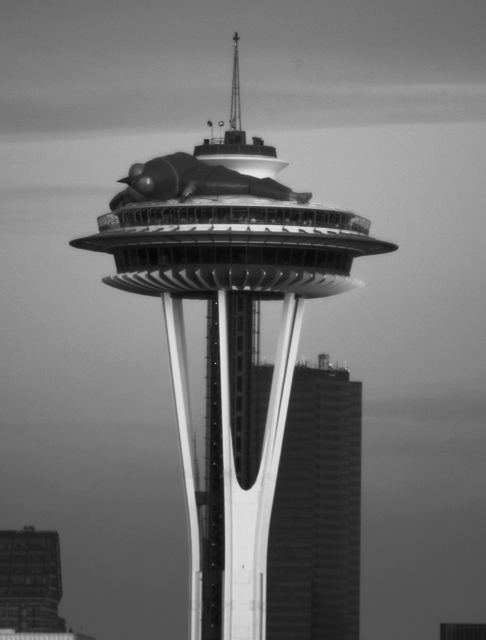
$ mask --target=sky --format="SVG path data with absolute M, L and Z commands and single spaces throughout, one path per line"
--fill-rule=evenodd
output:
M 60 611 L 74 628 L 102 640 L 124 640 L 142 634 L 186 637 L 187 537 L 164 324 L 160 301 L 107 288 L 100 279 L 115 272 L 111 257 L 74 250 L 68 244 L 70 239 L 96 232 L 96 217 L 106 212 L 119 180 L 133 163 L 178 150 L 189 152 L 208 135 L 207 120 L 229 119 L 233 31 L 240 33 L 240 68 L 243 129 L 277 147 L 278 156 L 291 163 L 278 178 L 296 191 L 313 191 L 313 201 L 348 208 L 372 220 L 371 235 L 399 244 L 399 252 L 356 260 L 353 275 L 366 285 L 343 296 L 308 302 L 299 352 L 312 363 L 320 351 L 351 368 L 352 379 L 364 382 L 361 640 L 427 640 L 438 636 L 440 622 L 485 622 L 486 558 L 485 320 L 486 84 L 486 4 L 480 0 L 340 0 L 291 2 L 287 0 L 232 1 L 18 0 L 2 7 L 0 125 L 1 210 L 0 405 L 0 528 L 19 529 L 26 525 L 60 531 L 64 588 Z M 204 309 L 189 311 L 194 351 L 204 332 Z

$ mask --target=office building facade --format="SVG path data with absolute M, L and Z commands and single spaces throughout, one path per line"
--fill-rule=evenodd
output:
M 359 634 L 360 573 L 361 436 L 362 383 L 351 381 L 348 369 L 329 366 L 328 356 L 320 355 L 318 369 L 301 365 L 295 367 L 270 526 L 267 572 L 267 640 L 309 640 L 317 638 L 328 640 L 358 640 Z M 256 367 L 254 387 L 259 389 L 260 402 L 255 405 L 256 420 L 270 385 L 273 367 Z
M 58 615 L 58 608 L 62 595 L 62 584 L 59 537 L 57 532 L 49 531 L 36 531 L 34 527 L 28 526 L 19 531 L 0 531 L 0 629 L 13 629 L 19 632 L 52 632 L 61 633 L 66 631 L 65 620 Z
M 442 623 L 440 626 L 440 640 L 486 640 L 486 624 L 482 623 Z

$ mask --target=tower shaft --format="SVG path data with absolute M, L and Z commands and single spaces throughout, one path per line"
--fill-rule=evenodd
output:
M 266 564 L 270 518 L 294 366 L 303 312 L 304 299 L 291 292 L 285 295 L 277 347 L 277 355 L 271 389 L 260 464 L 253 484 L 244 489 L 239 482 L 245 480 L 244 474 L 237 471 L 237 438 L 242 435 L 244 423 L 238 424 L 239 411 L 234 411 L 235 425 L 232 419 L 232 395 L 236 404 L 238 396 L 230 393 L 234 379 L 245 378 L 246 372 L 237 350 L 241 336 L 235 329 L 245 317 L 250 318 L 248 334 L 252 326 L 251 297 L 246 300 L 220 289 L 211 305 L 210 337 L 211 341 L 210 356 L 219 351 L 219 366 L 212 356 L 211 361 L 216 367 L 212 372 L 210 402 L 214 409 L 209 415 L 209 444 L 211 456 L 208 461 L 216 472 L 208 474 L 207 487 L 216 491 L 199 499 L 199 515 L 195 497 L 194 477 L 195 455 L 191 448 L 189 410 L 187 404 L 187 363 L 181 299 L 168 293 L 162 295 L 166 321 L 179 435 L 181 446 L 189 521 L 192 556 L 191 571 L 191 640 L 221 639 L 264 640 L 265 634 Z M 243 342 L 242 347 L 251 363 L 252 351 Z M 216 531 L 216 540 L 210 539 L 205 531 Z M 241 458 L 241 468 L 250 465 Z M 221 481 L 224 502 L 221 506 Z M 252 433 L 247 422 L 247 436 Z M 224 545 L 216 541 L 223 539 Z
M 206 472 L 202 494 L 204 498 L 199 506 L 199 515 L 202 568 L 202 591 L 201 636 L 204 640 L 221 640 L 223 579 L 224 565 L 224 475 L 222 441 L 222 422 L 220 397 L 221 391 L 218 299 L 215 293 L 208 299 L 207 316 L 206 431 Z
M 208 301 L 207 324 L 206 460 L 206 472 L 202 506 L 205 511 L 201 541 L 202 575 L 202 640 L 218 640 L 221 636 L 223 571 L 224 567 L 224 472 L 222 449 L 221 388 L 218 298 L 214 293 Z M 263 436 L 262 421 L 252 404 L 252 393 L 254 389 L 254 367 L 258 359 L 259 327 L 259 315 L 260 303 L 251 292 L 228 292 L 228 304 L 227 308 L 230 418 L 236 477 L 242 488 L 248 489 L 256 479 L 259 467 Z

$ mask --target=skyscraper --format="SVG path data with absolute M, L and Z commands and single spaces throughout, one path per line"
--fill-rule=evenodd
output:
M 287 163 L 277 159 L 276 150 L 255 136 L 249 145 L 241 125 L 238 59 L 238 37 L 235 33 L 230 127 L 223 139 L 211 137 L 195 147 L 193 156 L 180 152 L 133 164 L 122 182 L 128 186 L 110 201 L 111 213 L 99 217 L 99 233 L 72 241 L 72 246 L 114 255 L 117 274 L 104 279 L 105 283 L 125 291 L 163 298 L 189 523 L 191 563 L 190 640 L 259 640 L 265 637 L 268 539 L 271 513 L 295 360 L 305 299 L 341 294 L 357 285 L 350 272 L 354 258 L 394 251 L 397 246 L 369 236 L 370 221 L 355 214 L 310 203 L 312 193 L 297 193 L 273 179 Z M 189 399 L 187 350 L 182 299 L 208 300 L 207 466 L 204 480 L 197 477 Z M 262 436 L 253 426 L 254 368 L 257 364 L 258 314 L 261 305 L 274 300 L 283 301 L 280 325 L 275 328 L 277 351 Z
M 58 608 L 62 595 L 62 584 L 59 534 L 54 531 L 38 531 L 32 526 L 25 526 L 21 531 L 7 530 L 0 531 L 0 640 L 45 640 L 55 638 L 59 640 L 94 640 L 93 638 L 67 629 L 65 620 L 58 613 Z
M 315 638 L 330 640 L 357 640 L 359 635 L 360 570 L 361 443 L 361 414 L 362 384 L 351 380 L 347 369 L 329 366 L 327 357 L 320 355 L 318 369 L 300 365 L 295 367 L 270 528 L 267 574 L 267 640 L 311 640 Z
M 486 623 L 440 623 L 440 640 L 486 640 Z
M 33 632 L 64 632 L 66 628 L 65 620 L 58 615 L 58 608 L 62 595 L 61 561 L 58 532 L 49 531 L 36 531 L 34 527 L 28 526 L 19 531 L 9 530 L 0 532 L 0 628 L 12 628 L 18 631 Z

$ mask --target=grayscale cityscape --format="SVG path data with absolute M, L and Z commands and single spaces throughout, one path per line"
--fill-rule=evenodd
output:
M 385 3 L 381 0 L 294 4 L 284 0 L 248 4 L 106 0 L 96 3 L 21 0 L 5 8 L 0 44 L 4 54 L 1 145 L 4 188 L 2 252 L 4 262 L 1 350 L 3 364 L 0 532 L 0 640 L 127 640 L 144 635 L 200 640 L 486 640 L 485 533 L 486 440 L 484 222 L 486 150 L 485 6 L 478 1 Z

